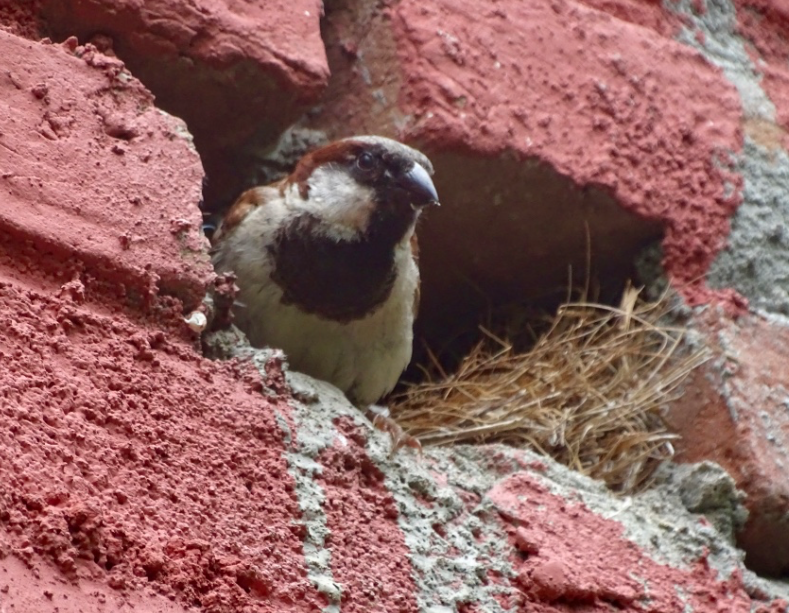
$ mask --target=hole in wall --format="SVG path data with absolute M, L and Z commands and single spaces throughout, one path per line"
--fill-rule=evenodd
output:
M 478 324 L 492 325 L 494 318 L 518 308 L 524 317 L 537 320 L 567 300 L 568 295 L 583 291 L 588 299 L 617 305 L 626 282 L 635 276 L 633 260 L 642 248 L 662 236 L 661 224 L 626 211 L 606 190 L 592 186 L 579 186 L 547 164 L 506 154 L 485 160 L 454 152 L 430 155 L 436 169 L 435 180 L 442 202 L 441 210 L 430 211 L 419 227 L 422 298 L 416 329 L 415 365 L 425 364 L 427 346 L 449 369 L 459 356 L 479 339 Z M 417 374 L 413 365 L 408 375 Z

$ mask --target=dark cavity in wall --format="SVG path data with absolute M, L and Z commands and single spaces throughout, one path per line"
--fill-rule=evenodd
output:
M 425 360 L 425 346 L 449 361 L 480 336 L 476 324 L 489 322 L 502 307 L 518 304 L 537 314 L 552 310 L 570 294 L 587 293 L 587 298 L 616 305 L 627 280 L 635 278 L 634 261 L 641 248 L 662 236 L 661 224 L 626 211 L 612 196 L 597 187 L 577 185 L 550 166 L 533 159 L 520 160 L 508 155 L 485 159 L 456 153 L 430 154 L 436 169 L 435 180 L 443 208 L 430 211 L 419 227 L 422 301 L 417 329 L 417 362 Z

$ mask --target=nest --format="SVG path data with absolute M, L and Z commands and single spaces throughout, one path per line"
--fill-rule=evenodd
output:
M 683 341 L 684 329 L 661 324 L 669 309 L 665 296 L 654 302 L 643 301 L 636 289 L 626 288 L 619 308 L 581 301 L 564 304 L 547 323 L 547 330 L 538 336 L 528 351 L 518 351 L 514 339 L 525 330 L 513 330 L 511 318 L 500 336 L 482 327 L 483 338 L 464 359 L 455 373 L 447 376 L 434 355 L 424 383 L 411 385 L 393 399 L 392 416 L 405 431 L 425 445 L 501 443 L 532 448 L 580 472 L 606 482 L 613 489 L 628 492 L 646 487 L 658 463 L 674 456 L 672 441 L 678 437 L 667 429 L 664 419 L 665 407 L 680 394 L 680 386 L 690 372 L 707 360 L 707 352 L 690 350 Z

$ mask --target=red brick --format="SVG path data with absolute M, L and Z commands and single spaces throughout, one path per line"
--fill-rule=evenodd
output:
M 738 543 L 746 552 L 746 564 L 755 571 L 771 575 L 781 575 L 789 571 L 789 428 L 789 361 L 786 356 L 789 345 L 789 328 L 776 321 L 769 321 L 757 315 L 749 315 L 733 320 L 711 308 L 692 323 L 700 342 L 708 346 L 714 357 L 696 372 L 685 386 L 685 394 L 670 407 L 669 424 L 683 437 L 677 442 L 678 460 L 690 462 L 705 460 L 716 461 L 734 477 L 738 486 L 747 493 L 746 505 L 750 513 L 748 522 L 738 538 Z

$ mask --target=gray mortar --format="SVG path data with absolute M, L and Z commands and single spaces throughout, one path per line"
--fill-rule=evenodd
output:
M 743 151 L 736 155 L 736 169 L 743 179 L 743 201 L 733 219 L 727 246 L 718 255 L 709 272 L 708 281 L 712 288 L 733 288 L 749 299 L 752 307 L 789 316 L 789 195 L 789 157 L 783 149 L 769 150 L 746 137 Z M 737 34 L 736 9 L 731 0 L 707 0 L 702 15 L 693 11 L 693 0 L 682 0 L 678 3 L 668 0 L 664 4 L 666 10 L 678 12 L 691 21 L 692 26 L 683 29 L 677 39 L 700 51 L 708 61 L 721 68 L 725 76 L 737 89 L 745 118 L 756 118 L 775 123 L 776 109 L 761 86 L 761 76 L 748 55 L 742 37 Z M 704 34 L 703 43 L 694 35 L 697 29 Z
M 504 611 L 494 595 L 511 593 L 512 587 L 486 584 L 488 571 L 495 571 L 511 579 L 515 573 L 509 561 L 511 551 L 506 534 L 498 522 L 486 521 L 485 517 L 495 512 L 495 507 L 484 496 L 497 479 L 494 475 L 485 473 L 477 463 L 463 461 L 461 455 L 453 456 L 449 450 L 435 449 L 427 451 L 422 461 L 402 456 L 389 463 L 385 454 L 373 458 L 386 475 L 386 484 L 398 504 L 399 515 L 398 522 L 410 551 L 414 580 L 419 589 L 417 595 L 420 610 L 436 613 L 440 611 L 455 611 L 463 604 L 473 604 L 481 611 L 499 613 Z M 479 496 L 481 502 L 470 512 L 466 511 L 460 492 L 469 492 Z M 428 469 L 448 476 L 447 484 L 443 486 L 437 484 Z M 416 494 L 434 502 L 432 509 L 417 500 Z M 435 524 L 443 527 L 444 533 L 440 536 L 434 528 Z
M 716 463 L 705 461 L 694 464 L 668 464 L 663 466 L 658 476 L 662 494 L 668 493 L 679 498 L 685 508 L 692 513 L 704 515 L 729 546 L 735 546 L 735 535 L 745 524 L 748 518 L 748 511 L 744 504 L 746 496 L 743 492 L 737 489 L 734 479 L 721 467 Z M 721 565 L 721 570 L 725 572 L 725 567 Z
M 300 521 L 305 527 L 304 549 L 305 559 L 308 569 L 308 576 L 318 591 L 326 596 L 330 604 L 323 608 L 324 613 L 339 613 L 342 594 L 342 585 L 333 580 L 331 568 L 331 551 L 324 545 L 329 532 L 324 511 L 325 495 L 323 489 L 314 478 L 322 472 L 322 466 L 315 460 L 320 453 L 331 446 L 338 434 L 324 412 L 328 408 L 333 417 L 349 413 L 341 393 L 332 386 L 309 378 L 299 373 L 288 373 L 287 377 L 296 397 L 303 398 L 304 402 L 291 402 L 294 412 L 293 417 L 298 424 L 296 442 L 286 454 L 289 474 L 293 477 L 302 517 Z M 313 406 L 320 398 L 322 407 L 316 410 Z M 316 419 L 315 415 L 321 415 L 321 419 Z
M 314 459 L 341 435 L 332 425 L 338 417 L 351 417 L 357 425 L 368 432 L 366 450 L 370 458 L 384 474 L 386 485 L 396 502 L 399 512 L 398 522 L 410 552 L 414 581 L 418 588 L 416 596 L 420 610 L 432 613 L 454 612 L 460 604 L 473 602 L 484 612 L 501 613 L 505 612 L 493 596 L 512 589 L 505 586 L 483 585 L 488 569 L 498 570 L 503 576 L 512 577 L 514 573 L 508 562 L 509 550 L 506 535 L 497 523 L 483 521 L 482 516 L 495 510 L 483 497 L 497 479 L 494 475 L 485 476 L 473 462 L 455 469 L 458 481 L 451 480 L 447 486 L 439 486 L 428 470 L 428 463 L 405 449 L 390 459 L 391 442 L 389 437 L 372 428 L 371 423 L 332 386 L 302 374 L 285 371 L 296 401 L 292 403 L 298 428 L 295 445 L 287 453 L 288 466 L 303 515 L 302 522 L 306 529 L 304 546 L 310 580 L 332 603 L 323 610 L 327 613 L 338 613 L 342 587 L 332 579 L 330 552 L 324 545 L 328 530 L 323 510 L 324 492 L 314 477 L 321 467 Z M 243 334 L 235 328 L 206 335 L 204 342 L 208 356 L 223 359 L 236 358 L 251 359 L 265 377 L 265 363 L 273 357 L 281 357 L 277 351 L 251 349 Z M 483 501 L 473 513 L 465 514 L 459 489 L 478 494 Z M 435 501 L 432 510 L 419 502 L 417 496 Z M 430 451 L 429 457 L 447 457 L 447 450 Z M 434 524 L 444 526 L 446 530 L 443 538 L 433 529 Z M 290 430 L 280 421 L 287 440 L 293 438 Z M 448 555 L 453 546 L 461 555 Z M 456 587 L 461 577 L 464 588 Z
M 743 152 L 738 161 L 738 170 L 744 178 L 743 200 L 732 222 L 732 227 L 727 246 L 714 261 L 708 276 L 711 287 L 732 287 L 748 298 L 754 308 L 789 316 L 789 157 L 784 150 L 769 152 L 746 137 Z
M 734 530 L 746 520 L 742 494 L 735 488 L 733 480 L 720 466 L 707 462 L 695 465 L 663 465 L 654 488 L 637 496 L 623 497 L 612 494 L 604 485 L 530 451 L 500 446 L 487 447 L 462 446 L 426 449 L 423 458 L 406 449 L 390 459 L 390 438 L 374 429 L 368 420 L 334 386 L 285 370 L 295 399 L 291 404 L 298 432 L 294 435 L 283 415 L 277 418 L 288 448 L 286 455 L 302 514 L 300 521 L 305 527 L 304 549 L 310 581 L 330 600 L 325 613 L 341 612 L 342 587 L 332 578 L 330 550 L 324 545 L 328 530 L 323 510 L 324 492 L 314 477 L 322 470 L 316 458 L 342 436 L 333 425 L 338 417 L 350 418 L 367 433 L 366 452 L 385 475 L 385 482 L 399 509 L 398 523 L 408 546 L 420 610 L 429 613 L 454 613 L 465 603 L 474 603 L 484 613 L 504 613 L 495 594 L 507 594 L 516 589 L 511 585 L 485 585 L 484 578 L 490 569 L 511 580 L 516 574 L 510 563 L 512 549 L 500 523 L 487 518 L 499 512 L 486 495 L 497 482 L 508 475 L 498 460 L 496 469 L 489 466 L 492 453 L 512 461 L 512 475 L 524 465 L 539 461 L 547 470 L 529 473 L 557 496 L 582 502 L 591 510 L 624 526 L 624 535 L 657 562 L 687 569 L 709 551 L 708 562 L 725 579 L 738 570 L 751 597 L 762 602 L 780 597 L 789 600 L 789 583 L 762 579 L 743 566 L 743 553 L 732 545 Z M 204 340 L 215 356 L 250 358 L 264 375 L 266 361 L 283 359 L 279 351 L 251 349 L 241 333 L 232 331 L 208 334 Z M 473 509 L 467 509 L 461 495 L 472 492 L 481 499 Z M 445 475 L 447 484 L 437 484 L 434 474 Z M 435 524 L 444 527 L 443 536 L 436 533 Z
M 746 50 L 744 40 L 737 32 L 736 8 L 731 0 L 706 0 L 703 11 L 699 14 L 694 10 L 695 0 L 664 0 L 663 6 L 666 11 L 680 14 L 691 23 L 693 27 L 683 27 L 676 40 L 700 51 L 708 61 L 722 69 L 726 78 L 736 87 L 746 116 L 775 121 L 775 107 L 760 86 L 761 76 L 753 65 Z M 703 43 L 696 37 L 697 29 L 704 34 Z
M 284 355 L 279 349 L 252 349 L 243 333 L 232 325 L 229 329 L 210 333 L 204 336 L 204 353 L 212 359 L 236 359 L 250 360 L 264 378 L 266 364 L 274 358 L 282 365 L 294 398 L 290 403 L 293 409 L 293 418 L 298 425 L 295 437 L 285 417 L 279 414 L 275 416 L 286 444 L 286 456 L 289 474 L 293 478 L 301 515 L 298 521 L 306 528 L 303 544 L 309 580 L 330 603 L 321 610 L 325 613 L 339 613 L 343 587 L 333 579 L 331 568 L 331 550 L 325 547 L 325 540 L 329 532 L 323 507 L 325 499 L 324 492 L 314 477 L 323 469 L 315 459 L 325 449 L 331 447 L 338 434 L 332 425 L 332 419 L 341 415 L 353 415 L 355 411 L 335 387 L 288 370 Z M 322 407 L 317 411 L 312 405 L 320 400 Z
M 297 453 L 289 455 L 289 463 L 297 464 L 304 461 L 303 456 L 314 458 L 341 436 L 332 425 L 338 416 L 351 417 L 356 425 L 367 431 L 367 455 L 385 475 L 385 483 L 398 507 L 398 523 L 410 553 L 414 581 L 418 589 L 416 596 L 420 610 L 431 613 L 454 612 L 457 606 L 472 601 L 483 611 L 494 613 L 505 612 L 492 595 L 510 590 L 505 586 L 484 585 L 483 580 L 489 569 L 499 570 L 505 577 L 514 574 L 508 563 L 508 546 L 506 536 L 499 526 L 482 520 L 479 515 L 492 511 L 490 503 L 483 503 L 477 511 L 467 516 L 463 513 L 463 502 L 456 487 L 437 485 L 429 470 L 429 463 L 408 450 L 403 450 L 390 459 L 391 442 L 388 436 L 377 431 L 360 411 L 352 406 L 336 388 L 298 373 L 288 373 L 288 380 L 297 396 L 314 398 L 319 407 L 295 404 L 301 442 Z M 313 521 L 318 524 L 316 532 L 308 531 L 304 549 L 321 550 L 325 536 L 325 518 L 317 501 L 310 504 L 316 514 Z M 291 472 L 296 480 L 299 498 L 320 487 L 309 483 L 312 473 Z M 482 497 L 492 483 L 490 479 L 479 488 L 471 490 Z M 417 500 L 417 496 L 434 501 L 431 510 Z M 330 575 L 329 565 L 322 565 L 318 568 L 325 578 Z M 432 527 L 437 524 L 447 528 L 443 538 Z M 450 556 L 452 546 L 462 553 Z M 458 588 L 460 578 L 464 587 Z M 302 508 L 310 502 L 301 502 Z

